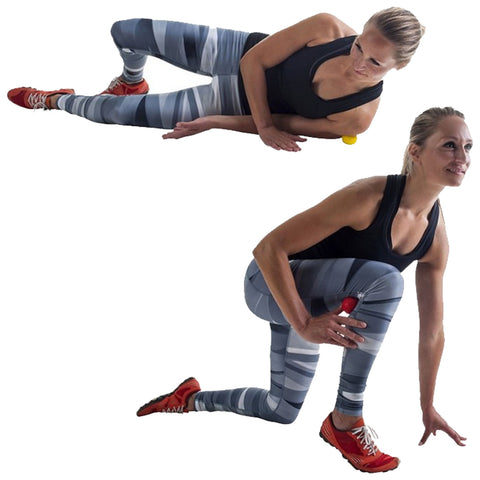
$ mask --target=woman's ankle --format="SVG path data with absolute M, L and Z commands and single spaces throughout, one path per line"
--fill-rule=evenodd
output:
M 354 416 L 345 414 L 335 409 L 332 413 L 332 421 L 334 426 L 337 430 L 344 431 L 348 431 L 352 430 L 354 426 L 358 421 L 358 420 L 362 418 L 361 416 Z
M 195 406 L 195 398 L 196 394 L 194 393 L 188 398 L 187 403 L 187 410 L 190 412 L 196 411 Z
M 54 94 L 50 96 L 49 96 L 47 100 L 48 100 L 48 105 L 49 109 L 58 109 L 58 99 L 63 95 L 61 94 Z

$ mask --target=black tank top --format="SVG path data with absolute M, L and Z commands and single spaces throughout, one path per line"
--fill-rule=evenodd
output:
M 313 91 L 312 84 L 313 78 L 318 67 L 327 60 L 342 55 L 348 55 L 356 36 L 340 38 L 328 43 L 311 47 L 303 47 L 278 65 L 266 70 L 268 102 L 272 113 L 294 114 L 313 119 L 324 118 L 332 114 L 346 111 L 369 102 L 379 97 L 382 92 L 383 82 L 350 95 L 328 100 L 324 100 Z M 247 39 L 244 49 L 243 54 L 269 35 L 258 33 L 251 33 Z M 239 74 L 239 85 L 240 97 L 245 114 L 249 115 L 251 112 L 249 107 L 241 74 Z
M 409 253 L 405 255 L 398 254 L 393 251 L 391 241 L 391 227 L 399 206 L 406 183 L 406 175 L 389 175 L 387 179 L 383 197 L 377 214 L 371 225 L 364 230 L 358 231 L 350 227 L 344 227 L 317 244 L 301 252 L 290 256 L 290 259 L 344 258 L 355 258 L 380 261 L 395 266 L 398 270 L 402 271 L 414 261 L 422 258 L 427 252 L 432 244 L 438 221 L 439 213 L 439 204 L 437 199 L 428 217 L 428 225 L 421 239 L 415 248 Z

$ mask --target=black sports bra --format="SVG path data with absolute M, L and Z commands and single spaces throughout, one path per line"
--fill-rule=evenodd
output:
M 398 254 L 393 250 L 391 240 L 391 229 L 393 221 L 398 210 L 405 186 L 406 180 L 406 175 L 388 175 L 383 197 L 377 214 L 370 226 L 363 230 L 358 231 L 350 227 L 344 227 L 317 244 L 303 251 L 290 256 L 291 259 L 342 258 L 355 258 L 380 261 L 394 266 L 402 271 L 414 261 L 422 258 L 429 250 L 433 241 L 439 217 L 439 204 L 437 199 L 428 217 L 428 225 L 420 241 L 412 251 L 405 255 Z
M 382 94 L 383 82 L 355 93 L 346 96 L 328 100 L 324 100 L 315 93 L 312 87 L 313 78 L 318 67 L 327 60 L 342 55 L 348 55 L 356 36 L 350 36 L 337 39 L 328 43 L 311 47 L 306 46 L 296 52 L 281 63 L 271 68 L 266 71 L 268 102 L 272 113 L 294 114 L 310 118 L 324 118 L 329 115 L 349 110 L 378 98 Z M 258 33 L 252 33 L 247 39 L 243 54 L 269 35 Z M 240 97 L 245 114 L 251 114 L 247 99 L 242 78 L 240 73 L 239 78 Z

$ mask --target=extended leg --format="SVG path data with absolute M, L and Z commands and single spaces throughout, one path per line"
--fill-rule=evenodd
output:
M 124 96 L 103 95 L 90 97 L 71 95 L 63 95 L 56 100 L 58 108 L 95 122 L 100 123 L 171 129 L 180 121 L 189 121 L 208 115 L 232 115 L 241 114 L 240 102 L 231 89 L 236 87 L 228 78 L 220 77 L 215 77 L 210 85 L 204 85 L 171 93 Z
M 243 415 L 258 417 L 267 420 L 285 424 L 292 423 L 296 418 L 302 406 L 314 375 L 318 359 L 318 345 L 312 344 L 300 338 L 291 327 L 271 323 L 271 385 L 269 391 L 258 388 L 242 388 L 231 390 L 208 392 L 199 392 L 195 398 L 195 410 L 200 411 L 228 411 Z

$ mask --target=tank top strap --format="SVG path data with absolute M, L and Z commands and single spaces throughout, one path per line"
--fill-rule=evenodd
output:
M 382 199 L 376 217 L 368 229 L 377 231 L 385 236 L 390 234 L 390 228 L 394 217 L 398 209 L 405 185 L 406 180 L 406 176 L 402 175 L 388 175 L 387 178 Z

